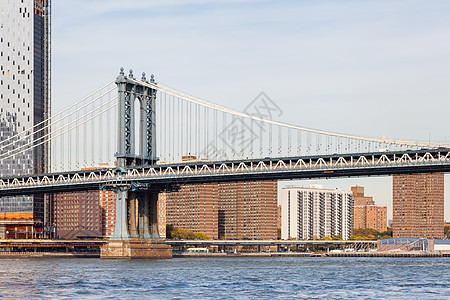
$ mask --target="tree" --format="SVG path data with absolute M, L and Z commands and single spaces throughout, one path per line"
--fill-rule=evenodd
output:
M 368 237 L 369 235 L 373 235 L 375 238 L 375 236 L 379 236 L 380 234 L 377 230 L 370 228 L 364 228 L 362 229 L 353 229 L 353 236 L 357 236 Z
M 196 233 L 195 236 L 196 234 L 196 239 L 203 240 L 210 240 L 210 239 L 206 234 L 202 233 Z
M 382 237 L 392 237 L 393 235 L 393 229 L 389 227 L 388 227 L 386 231 L 381 232 L 380 235 Z
M 332 238 L 332 240 L 342 240 L 342 236 L 340 235 L 333 235 Z
M 382 232 L 381 233 L 376 230 L 371 228 L 355 229 L 354 228 L 353 233 L 351 236 L 352 239 L 357 240 L 371 240 L 382 239 L 391 238 L 392 236 L 392 228 L 388 227 L 386 231 Z
M 191 231 L 181 228 L 175 227 L 174 226 L 171 234 L 171 238 L 180 240 L 181 239 L 188 240 L 192 240 L 196 239 L 196 234 Z
M 168 239 L 172 239 L 172 232 L 174 228 L 175 227 L 171 224 L 167 224 L 166 227 L 166 238 Z
M 197 239 L 204 240 L 208 240 L 210 239 L 206 234 L 202 233 L 195 233 L 192 231 L 177 227 L 174 226 L 170 224 L 166 226 L 166 235 L 168 239 L 181 240 L 179 239 L 186 240 L 199 240 Z

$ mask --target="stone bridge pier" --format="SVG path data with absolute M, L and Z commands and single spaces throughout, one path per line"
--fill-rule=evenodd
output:
M 113 237 L 109 240 L 107 244 L 101 248 L 101 258 L 172 258 L 172 248 L 160 239 L 158 231 L 157 213 L 158 189 L 152 189 L 146 186 L 142 186 L 134 184 L 114 184 L 116 185 L 102 187 L 105 189 L 113 190 L 116 195 L 116 219 Z

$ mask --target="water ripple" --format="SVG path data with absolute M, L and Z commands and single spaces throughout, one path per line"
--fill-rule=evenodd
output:
M 74 298 L 93 299 L 104 298 L 108 299 L 129 298 L 173 299 L 246 299 L 250 298 L 267 299 L 320 299 L 324 298 L 345 299 L 353 298 L 364 299 L 392 298 L 399 299 L 446 299 L 450 293 L 450 276 L 449 272 L 450 262 L 449 258 L 182 258 L 169 260 L 111 260 L 89 259 L 0 259 L 0 297 L 32 299 L 41 298 L 56 298 L 63 299 Z

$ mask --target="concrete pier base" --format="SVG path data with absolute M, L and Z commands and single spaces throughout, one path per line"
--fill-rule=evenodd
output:
M 145 258 L 152 259 L 163 259 L 172 258 L 172 248 L 163 241 L 158 241 L 135 239 L 131 239 L 127 240 L 111 240 L 105 245 L 101 247 L 101 253 L 99 257 L 109 259 L 141 259 Z

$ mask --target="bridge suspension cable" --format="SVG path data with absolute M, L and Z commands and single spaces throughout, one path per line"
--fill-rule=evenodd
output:
M 15 139 L 23 134 L 27 133 L 27 137 L 32 134 L 37 132 L 33 132 L 35 128 L 37 128 L 44 124 L 48 124 L 43 128 L 41 128 L 37 131 L 41 131 L 45 128 L 47 128 L 52 125 L 48 123 L 56 117 L 73 108 L 84 102 L 85 100 L 94 95 L 98 92 L 103 90 L 107 87 L 114 83 L 114 80 L 107 83 L 96 90 L 75 103 L 67 107 L 54 115 L 49 117 L 42 121 L 24 130 L 5 139 L 0 141 L 0 146 L 7 146 L 11 144 L 3 145 L 5 143 Z M 87 104 L 87 105 L 92 103 L 96 101 L 109 92 L 110 92 L 117 88 L 115 86 L 104 93 Z M 68 117 L 70 115 L 66 115 L 54 122 L 57 122 Z M 0 153 L 2 149 L 1 148 Z
M 85 117 L 92 114 L 92 113 L 113 101 L 117 99 L 117 97 L 112 99 L 108 102 L 97 108 L 93 111 L 91 111 L 87 114 L 84 115 L 78 119 L 71 122 L 63 127 L 61 127 L 51 133 L 48 133 L 43 136 L 38 138 L 38 139 L 26 144 L 22 145 L 18 148 L 8 152 L 0 154 L 0 159 L 8 159 L 15 156 L 35 148 L 43 144 L 53 140 L 58 137 L 64 134 L 68 133 L 92 120 L 110 110 L 117 107 L 117 103 L 111 105 L 103 110 L 88 118 L 79 123 L 77 122 L 81 120 Z M 69 125 L 74 125 L 72 124 L 76 123 L 73 127 L 68 127 Z M 11 153 L 13 151 L 17 151 L 19 152 Z M 69 128 L 65 129 L 67 127 Z
M 103 163 L 114 164 L 113 158 L 116 139 L 111 129 L 115 128 L 116 118 L 111 119 L 110 115 L 116 111 L 117 88 L 114 81 L 110 81 L 94 91 L 50 117 L 38 123 L 8 137 L 0 141 L 0 160 L 4 161 L 12 159 L 23 164 L 31 164 L 35 166 L 48 166 L 37 168 L 49 171 L 63 171 L 72 170 L 74 164 L 76 168 Z M 50 145 L 42 160 L 37 160 L 32 157 L 38 153 L 43 153 L 42 149 L 46 144 Z M 92 149 L 90 159 L 79 155 L 88 148 Z M 107 132 L 100 132 L 103 127 L 108 128 Z M 36 147 L 38 152 L 32 152 Z M 90 144 L 87 138 L 91 137 Z M 7 171 L 3 176 L 9 175 Z M 46 162 L 42 161 L 47 157 Z M 102 123 L 107 123 L 105 127 Z
M 92 104 L 116 88 L 113 88 L 104 93 L 85 104 L 73 111 L 69 113 L 54 121 L 50 120 L 53 118 L 49 118 L 45 121 L 43 121 L 27 130 L 23 131 L 20 133 L 15 135 L 16 137 L 26 132 L 26 135 L 19 138 L 11 141 L 5 145 L 1 146 L 0 152 L 3 152 L 4 149 L 9 147 L 23 140 L 28 140 L 27 144 L 31 144 L 36 141 L 30 141 L 29 137 L 36 134 L 50 129 L 51 127 L 64 120 Z M 32 130 L 45 123 L 47 123 L 45 126 L 33 131 Z M 53 133 L 48 132 L 45 136 L 51 135 Z M 52 117 L 54 117 L 61 114 L 61 112 Z M 76 106 L 72 105 L 71 108 Z M 37 139 L 43 138 L 42 136 Z M 63 110 L 67 112 L 67 109 Z M 99 109 L 100 107 L 94 108 Z M 79 101 L 77 104 L 81 103 Z M 8 139 L 11 140 L 11 138 Z
M 149 83 L 143 83 L 165 93 L 196 104 L 239 117 L 274 125 L 297 130 L 323 135 L 362 141 L 396 145 L 400 146 L 423 147 L 437 148 L 442 147 L 449 147 L 450 144 L 446 143 L 427 143 L 415 141 L 400 140 L 391 140 L 372 138 L 336 133 L 288 124 L 273 120 L 266 119 L 241 112 L 230 109 L 225 107 L 210 103 L 200 99 L 167 87 L 159 84 Z
M 178 161 L 184 156 L 190 159 L 202 159 L 215 160 L 232 159 L 237 160 L 254 158 L 303 156 L 324 154 L 363 153 L 380 151 L 446 147 L 450 149 L 450 143 L 429 143 L 401 140 L 381 139 L 336 133 L 289 124 L 244 112 L 237 111 L 205 101 L 160 84 L 138 80 L 131 77 L 127 78 L 136 84 L 149 87 L 157 91 L 155 108 L 156 140 L 156 154 L 160 164 Z M 12 158 L 31 161 L 31 156 L 29 151 L 50 142 L 51 171 L 64 171 L 97 166 L 101 163 L 113 165 L 115 161 L 114 154 L 117 150 L 117 103 L 111 104 L 118 99 L 117 88 L 114 81 L 110 81 L 92 93 L 49 118 L 0 142 L 0 161 Z M 142 125 L 136 117 L 132 128 L 137 128 Z M 142 114 L 136 109 L 135 114 Z M 136 100 L 141 96 L 137 95 Z
M 233 159 L 295 156 L 325 154 L 404 150 L 408 149 L 450 147 L 448 143 L 430 143 L 401 140 L 383 139 L 344 134 L 315 129 L 294 125 L 231 109 L 202 100 L 160 84 L 129 78 L 130 80 L 158 91 L 156 106 L 158 152 L 161 162 L 177 161 L 184 155 L 199 159 Z

